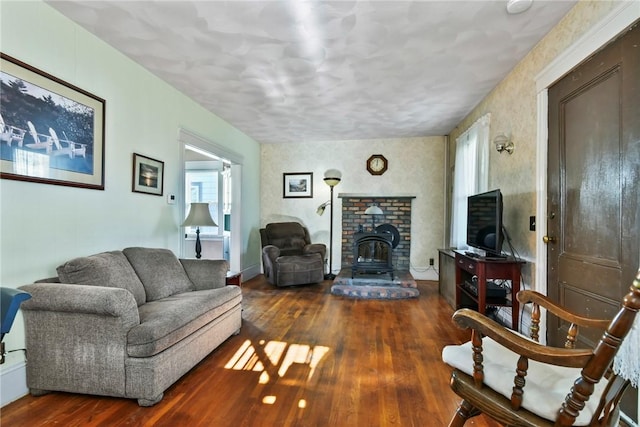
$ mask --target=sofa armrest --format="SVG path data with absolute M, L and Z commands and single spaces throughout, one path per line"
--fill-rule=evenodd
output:
M 219 260 L 199 259 L 179 259 L 190 281 L 195 285 L 196 290 L 204 290 L 224 287 L 226 284 L 226 274 L 229 268 L 228 262 L 223 259 Z
M 95 286 L 54 283 L 35 283 L 18 288 L 31 294 L 32 298 L 21 305 L 21 309 L 27 311 L 45 311 L 89 314 L 123 318 L 123 324 L 131 327 L 140 323 L 138 309 L 133 294 L 125 289 Z
M 126 396 L 126 386 L 127 336 L 131 329 L 140 324 L 139 312 L 133 294 L 126 289 L 86 285 L 47 283 L 38 283 L 20 287 L 32 295 L 29 304 L 22 304 L 21 308 L 24 318 L 26 347 L 28 351 L 27 375 L 27 387 L 37 393 L 54 390 L 113 396 Z

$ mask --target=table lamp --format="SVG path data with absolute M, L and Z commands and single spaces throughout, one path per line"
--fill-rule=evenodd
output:
M 196 226 L 196 258 L 201 259 L 201 244 L 199 235 L 201 226 L 212 226 L 216 227 L 217 225 L 210 215 L 209 207 L 209 203 L 191 203 L 189 214 L 181 226 L 185 227 L 189 226 L 192 227 Z

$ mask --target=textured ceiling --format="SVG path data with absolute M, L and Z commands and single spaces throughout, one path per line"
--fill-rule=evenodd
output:
M 220 1 L 49 1 L 49 4 L 211 111 L 261 143 L 269 143 L 447 135 L 572 7 L 576 1 L 536 1 L 526 13 L 508 16 L 505 1 Z

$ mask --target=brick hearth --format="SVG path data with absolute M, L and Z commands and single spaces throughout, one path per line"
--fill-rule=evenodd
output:
M 365 274 L 352 278 L 350 268 L 341 271 L 335 279 L 331 288 L 331 294 L 346 297 L 368 299 L 379 299 L 390 300 L 410 298 L 417 298 L 420 294 L 416 282 L 408 271 L 399 272 L 392 282 L 387 274 L 377 275 L 371 275 Z

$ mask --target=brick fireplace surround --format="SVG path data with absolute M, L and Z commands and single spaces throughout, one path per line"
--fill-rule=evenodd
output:
M 342 233 L 341 246 L 342 260 L 341 264 L 342 268 L 351 268 L 353 261 L 353 251 L 354 235 L 358 230 L 358 226 L 363 226 L 365 231 L 371 231 L 371 217 L 363 213 L 370 205 L 375 204 L 381 208 L 384 214 L 375 216 L 375 225 L 390 224 L 398 229 L 400 236 L 400 242 L 393 252 L 393 266 L 396 271 L 410 271 L 411 221 L 412 200 L 416 197 L 411 195 L 380 196 L 376 195 L 352 194 L 341 193 L 337 196 L 342 199 Z

